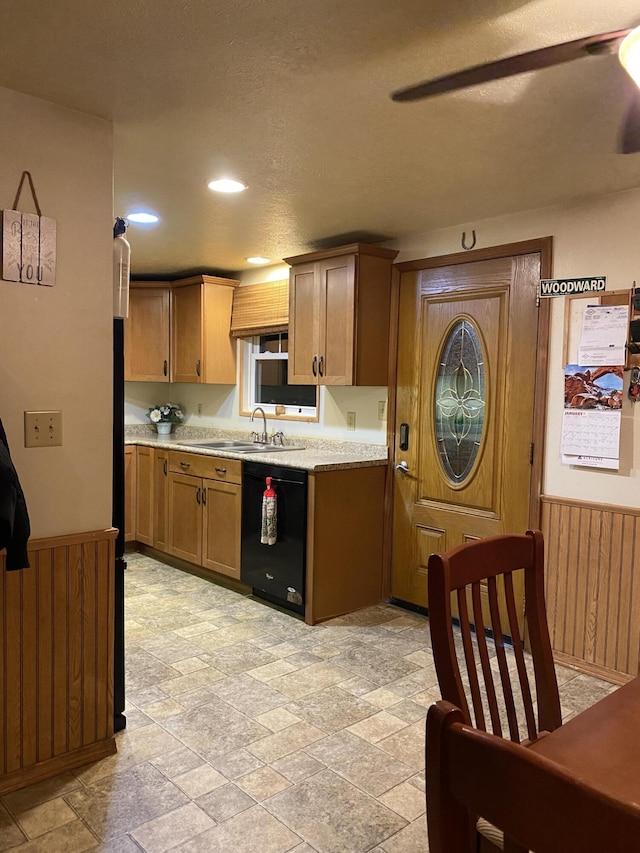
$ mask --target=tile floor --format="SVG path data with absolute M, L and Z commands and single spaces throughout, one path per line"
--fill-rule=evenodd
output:
M 312 627 L 253 600 L 135 553 L 129 555 L 126 579 L 127 693 L 127 729 L 117 735 L 118 755 L 0 798 L 0 851 L 75 853 L 81 851 L 175 853 L 365 853 L 422 853 L 427 850 L 424 793 L 424 720 L 428 706 L 439 697 L 426 619 L 389 605 L 380 605 Z M 612 685 L 558 666 L 563 711 L 568 718 L 614 689 Z

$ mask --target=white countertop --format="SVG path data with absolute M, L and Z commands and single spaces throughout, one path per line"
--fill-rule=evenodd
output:
M 236 450 L 219 448 L 211 449 L 194 446 L 193 441 L 211 441 L 228 439 L 246 440 L 246 435 L 227 431 L 181 426 L 178 434 L 163 436 L 154 435 L 146 424 L 125 427 L 125 445 L 141 445 L 170 450 L 176 450 L 206 455 L 274 465 L 315 472 L 364 467 L 382 466 L 387 464 L 388 454 L 386 445 L 376 445 L 301 437 L 286 439 L 297 445 L 303 444 L 305 449 L 242 453 Z

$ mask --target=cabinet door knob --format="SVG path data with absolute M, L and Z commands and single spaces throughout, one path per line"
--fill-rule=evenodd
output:
M 324 376 L 323 371 L 323 365 L 324 357 L 320 355 L 318 368 L 319 374 L 320 377 Z
M 201 361 L 199 358 L 196 362 L 196 372 L 198 377 L 202 376 L 201 375 Z
M 191 464 L 191 463 L 183 461 L 181 461 L 180 464 L 181 467 L 185 468 L 189 468 Z
M 312 372 L 314 377 L 317 377 L 317 358 L 315 355 L 312 360 Z
M 220 474 L 225 474 L 227 473 L 227 469 L 225 468 L 221 468 L 217 467 L 216 466 L 215 471 Z
M 199 505 L 201 502 L 201 489 L 202 488 L 198 487 L 196 493 L 196 500 Z
M 166 359 L 165 359 L 163 363 L 163 374 L 166 378 L 168 371 L 168 363 Z

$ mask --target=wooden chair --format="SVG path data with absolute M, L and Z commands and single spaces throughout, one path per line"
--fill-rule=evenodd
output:
M 464 712 L 449 703 L 441 701 L 430 707 L 427 718 L 427 815 L 430 853 L 474 853 L 476 841 L 469 832 L 468 814 L 483 814 L 504 832 L 504 853 L 524 853 L 530 849 L 538 853 L 636 853 L 640 848 L 640 808 L 637 804 L 615 800 L 573 775 L 561 766 L 537 754 L 531 749 L 466 725 Z
M 533 740 L 543 731 L 551 731 L 561 725 L 561 710 L 547 622 L 544 595 L 544 558 L 542 533 L 529 530 L 525 535 L 502 535 L 470 542 L 443 554 L 433 554 L 428 561 L 428 600 L 430 628 L 434 660 L 442 698 L 461 709 L 466 723 L 502 736 L 505 721 L 512 741 Z M 513 572 L 524 569 L 525 617 L 531 651 L 534 682 L 532 686 L 525 656 L 514 595 Z M 453 628 L 451 597 L 454 592 L 456 596 L 460 629 L 461 658 L 466 670 L 465 679 L 461 674 Z M 482 609 L 482 587 L 486 584 L 490 625 L 485 625 Z M 509 625 L 502 625 L 498 609 L 499 595 L 505 601 Z M 488 642 L 485 628 L 490 628 L 493 640 Z M 495 647 L 495 669 L 492 665 L 492 648 Z M 465 689 L 467 683 L 471 709 Z M 537 715 L 534 707 L 534 694 L 536 698 Z

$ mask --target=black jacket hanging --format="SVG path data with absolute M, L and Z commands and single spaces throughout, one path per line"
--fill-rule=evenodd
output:
M 7 548 L 6 569 L 11 570 L 29 568 L 27 549 L 27 544 L 30 533 L 30 523 L 24 495 L 15 469 L 11 459 L 5 431 L 0 419 L 0 550 Z

